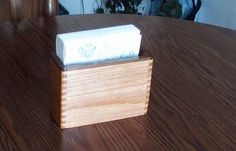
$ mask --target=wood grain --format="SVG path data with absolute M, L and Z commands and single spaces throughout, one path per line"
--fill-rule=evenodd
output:
M 235 151 L 236 145 L 236 41 L 236 32 L 232 30 L 201 24 L 179 20 L 156 17 L 125 15 L 86 15 L 82 16 L 65 16 L 33 19 L 16 22 L 0 22 L 0 139 L 0 150 L 68 150 L 72 151 L 83 150 L 100 150 L 104 151 L 117 150 L 140 150 L 151 151 L 155 150 L 162 151 Z M 55 50 L 55 38 L 57 33 L 62 33 L 132 23 L 141 29 L 143 37 L 141 47 L 143 54 L 154 58 L 149 110 L 147 115 L 138 117 L 69 129 L 61 131 L 53 121 L 49 113 L 50 83 L 50 66 L 51 52 Z
M 19 20 L 25 18 L 30 18 L 42 16 L 46 16 L 57 15 L 58 13 L 58 0 L 1 0 L 0 3 L 0 20 L 10 20 L 8 19 L 15 20 Z
M 109 63 L 101 65 L 96 65 L 85 68 L 63 71 L 54 58 L 52 61 L 51 70 L 52 78 L 51 83 L 52 87 L 51 111 L 52 116 L 58 125 L 62 129 L 75 127 L 98 123 L 133 117 L 143 115 L 147 113 L 150 90 L 152 67 L 153 59 L 146 57 L 148 58 L 135 59 L 129 60 L 131 61 Z

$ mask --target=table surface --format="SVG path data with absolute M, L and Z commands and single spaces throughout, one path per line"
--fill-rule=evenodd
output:
M 236 150 L 236 31 L 185 21 L 158 17 L 123 15 L 86 15 L 82 16 L 63 16 L 25 20 L 14 22 L 0 22 L 0 130 L 0 150 L 65 150 L 69 151 L 86 150 L 100 150 L 105 151 L 122 150 L 165 151 L 170 150 L 181 151 L 209 151 Z M 145 55 L 153 57 L 154 63 L 149 108 L 147 115 L 121 120 L 63 130 L 59 129 L 51 119 L 48 109 L 48 105 L 50 93 L 49 66 L 51 52 L 55 51 L 55 34 L 131 23 L 141 29 L 143 36 L 141 47 Z

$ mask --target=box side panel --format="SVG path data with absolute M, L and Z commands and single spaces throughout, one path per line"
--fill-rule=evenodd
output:
M 62 114 L 65 120 L 63 124 L 62 123 L 62 128 L 67 128 L 91 124 L 137 116 L 146 114 L 148 104 L 150 89 L 152 66 L 152 59 L 134 62 L 121 64 L 116 64 L 109 66 L 93 68 L 63 72 L 62 89 L 62 98 L 65 98 L 63 112 Z
M 149 67 L 147 68 L 148 72 L 147 77 L 147 85 L 145 102 L 147 102 L 147 104 L 144 114 L 146 114 L 148 110 L 149 101 L 150 97 L 151 86 L 152 76 L 153 61 L 152 57 L 149 61 Z
M 61 98 L 61 86 L 62 76 L 61 72 L 59 68 L 52 59 L 50 63 L 51 68 L 50 72 L 51 80 L 50 85 L 51 83 L 51 96 L 49 104 L 50 108 L 50 113 L 53 119 L 59 127 L 61 126 L 62 118 L 64 117 L 61 117 L 61 103 L 63 100 Z

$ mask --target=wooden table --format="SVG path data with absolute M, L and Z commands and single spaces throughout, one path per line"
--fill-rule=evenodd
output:
M 105 151 L 122 150 L 165 151 L 169 150 L 200 151 L 210 150 L 215 151 L 236 150 L 236 32 L 234 31 L 196 23 L 166 18 L 123 15 L 85 15 L 83 16 L 65 16 L 33 19 L 16 22 L 0 22 L 0 140 L 0 150 L 61 150 L 74 151 L 82 150 L 95 151 L 100 150 Z M 132 23 L 141 29 L 143 36 L 141 48 L 145 54 L 154 58 L 154 66 L 150 99 L 148 114 L 144 116 L 64 130 L 60 130 L 53 122 L 48 111 L 48 105 L 50 92 L 49 69 L 49 63 L 52 51 L 55 51 L 55 37 L 57 33 L 61 33 Z

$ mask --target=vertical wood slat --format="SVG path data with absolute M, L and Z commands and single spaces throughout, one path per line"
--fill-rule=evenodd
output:
M 5 20 L 9 19 L 14 20 L 18 20 L 24 18 L 30 18 L 42 16 L 48 16 L 57 15 L 58 13 L 58 0 L 2 0 L 4 1 L 0 1 L 0 20 Z
M 58 0 L 44 0 L 43 7 L 43 16 L 50 16 L 57 15 L 58 11 Z
M 8 18 L 9 14 L 9 10 L 8 5 L 9 7 L 9 2 L 7 0 L 3 0 L 1 1 L 0 2 L 0 20 L 4 20 Z
M 51 108 L 50 111 L 57 124 L 62 128 L 68 128 L 115 120 L 137 116 L 146 114 L 148 106 L 152 69 L 152 58 L 147 58 L 123 63 L 115 63 L 113 64 L 66 71 L 62 71 L 56 63 L 52 60 L 51 69 L 52 78 L 51 82 L 52 88 L 52 97 L 50 103 Z M 75 85 L 69 85 L 72 80 Z M 116 75 L 120 73 L 119 77 Z

